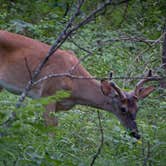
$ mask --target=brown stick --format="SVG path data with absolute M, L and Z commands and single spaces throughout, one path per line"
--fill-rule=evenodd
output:
M 102 126 L 100 113 L 101 112 L 97 111 L 98 115 L 99 126 L 101 137 L 100 144 L 95 155 L 94 155 L 90 164 L 90 166 L 93 166 L 98 156 L 99 156 L 104 143 L 104 131 Z

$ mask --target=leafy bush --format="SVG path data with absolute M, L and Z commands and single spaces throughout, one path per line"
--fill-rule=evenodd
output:
M 60 112 L 52 116 L 57 116 L 59 120 L 59 127 L 45 127 L 43 117 L 44 105 L 69 94 L 64 93 L 35 101 L 27 99 L 24 106 L 20 109 L 15 109 L 15 105 L 18 97 L 3 91 L 0 95 L 0 165 L 11 166 L 11 165 L 24 166 L 54 166 L 88 166 L 100 143 L 100 133 L 98 123 L 97 110 L 89 107 L 77 106 L 68 112 Z M 160 37 L 165 17 L 165 1 L 139 1 L 135 0 L 128 3 L 126 15 L 124 13 L 127 5 L 114 6 L 110 7 L 92 22 L 85 27 L 80 29 L 72 38 L 77 44 L 93 52 L 94 53 L 82 62 L 86 69 L 93 75 L 100 77 L 106 77 L 110 71 L 114 71 L 114 76 L 141 76 L 146 69 L 153 68 L 160 76 L 165 76 L 165 71 L 159 67 L 161 62 L 161 45 L 157 44 L 150 46 L 145 43 L 139 43 L 123 41 L 115 42 L 110 41 L 124 35 L 142 37 L 150 39 L 156 39 Z M 122 127 L 117 119 L 111 114 L 101 111 L 103 129 L 104 131 L 104 145 L 100 154 L 95 164 L 97 166 L 110 166 L 125 165 L 138 166 L 145 165 L 164 166 L 166 162 L 165 153 L 165 140 L 166 136 L 165 131 L 166 118 L 164 112 L 166 108 L 166 99 L 165 95 L 166 91 L 158 86 L 157 91 L 151 96 L 143 101 L 139 102 L 140 109 L 137 119 L 142 138 L 139 142 L 130 137 Z M 75 7 L 75 1 L 56 1 L 50 0 L 46 1 L 36 0 L 22 1 L 24 0 L 7 1 L 1 0 L 0 24 L 0 28 L 25 35 L 42 41 L 51 44 L 61 31 Z M 87 54 L 81 50 L 69 40 L 61 47 L 64 49 L 70 49 L 75 51 L 78 57 L 82 57 Z M 99 1 L 87 1 L 77 21 L 83 17 L 93 8 L 97 6 Z M 122 87 L 127 90 L 134 87 L 137 80 L 114 80 Z M 13 111 L 16 113 L 16 120 L 11 123 L 10 126 L 2 125 L 11 115 Z M 67 5 L 73 6 L 68 16 L 64 16 Z

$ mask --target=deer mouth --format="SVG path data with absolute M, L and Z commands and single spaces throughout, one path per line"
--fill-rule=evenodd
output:
M 137 139 L 140 139 L 141 137 L 138 133 L 138 132 L 134 130 L 133 129 L 130 133 L 131 136 Z

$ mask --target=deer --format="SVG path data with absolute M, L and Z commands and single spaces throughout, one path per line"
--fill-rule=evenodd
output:
M 70 77 L 67 75 L 60 77 L 53 77 L 45 80 L 39 84 L 33 85 L 31 89 L 28 93 L 28 97 L 32 98 L 32 99 L 54 95 L 57 91 L 64 90 L 70 91 L 70 96 L 61 100 L 57 102 L 51 103 L 46 106 L 46 110 L 43 115 L 46 125 L 56 126 L 58 123 L 57 118 L 51 116 L 51 113 L 66 110 L 70 110 L 73 106 L 78 105 L 83 105 L 92 107 L 110 112 L 114 114 L 125 128 L 130 130 L 130 135 L 138 139 L 141 137 L 138 130 L 136 120 L 136 115 L 138 111 L 138 101 L 145 98 L 155 90 L 155 86 L 151 85 L 144 87 L 145 83 L 156 80 L 152 75 L 151 70 L 147 76 L 142 79 L 136 84 L 135 89 L 129 92 L 123 90 L 114 82 L 106 79 L 102 80 L 92 79 L 80 79 L 74 78 L 77 77 L 92 77 L 88 71 L 80 64 L 78 59 L 73 51 L 67 50 L 57 49 L 47 62 L 41 71 L 37 79 L 39 79 L 47 75 L 55 73 L 60 74 L 68 72 L 75 65 L 76 65 L 75 69 L 70 74 L 74 75 L 75 77 Z M 25 86 L 30 79 L 31 81 L 31 74 L 29 74 L 34 72 L 36 67 L 41 61 L 49 50 L 50 46 L 37 40 L 35 40 L 25 36 L 9 32 L 4 30 L 0 30 L 0 92 L 4 89 L 10 92 L 18 95 L 21 94 Z M 27 68 L 26 62 L 29 66 Z

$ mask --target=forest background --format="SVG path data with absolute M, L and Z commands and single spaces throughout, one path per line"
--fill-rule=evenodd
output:
M 113 71 L 115 77 L 135 77 L 142 76 L 148 69 L 152 69 L 154 73 L 162 77 L 166 77 L 166 67 L 164 67 L 166 56 L 164 44 L 164 40 L 166 24 L 166 5 L 165 0 L 130 0 L 118 1 L 118 0 L 106 8 L 87 25 L 81 28 L 70 38 L 63 44 L 61 48 L 67 50 L 73 50 L 76 54 L 78 58 L 83 58 L 87 53 L 80 49 L 80 46 L 93 53 L 81 62 L 91 74 L 100 78 L 107 77 L 109 72 Z M 13 95 L 4 90 L 0 95 L 0 124 L 3 124 L 10 116 L 13 110 L 17 113 L 18 117 L 9 128 L 0 125 L 0 143 L 0 165 L 9 166 L 13 165 L 24 166 L 48 165 L 65 166 L 85 166 L 89 165 L 100 144 L 100 140 L 101 134 L 99 128 L 97 110 L 90 107 L 76 106 L 71 111 L 65 112 L 61 112 L 57 114 L 60 123 L 57 128 L 49 127 L 45 127 L 42 117 L 43 107 L 45 100 L 36 101 L 26 100 L 27 106 L 23 109 L 15 109 L 15 104 L 18 100 L 18 96 Z M 95 166 L 118 166 L 116 165 L 133 166 L 164 166 L 166 162 L 166 144 L 165 140 L 166 118 L 164 112 L 166 108 L 166 92 L 164 83 L 156 82 L 156 91 L 146 99 L 139 102 L 140 109 L 137 118 L 138 127 L 142 136 L 141 140 L 137 141 L 129 136 L 119 122 L 113 115 L 101 110 L 100 110 L 102 126 L 104 133 L 104 143 L 101 152 L 96 161 Z M 75 11 L 77 2 L 73 0 L 0 0 L 0 29 L 22 34 L 49 44 L 51 45 L 65 26 L 73 12 Z M 102 4 L 104 0 L 87 0 L 83 7 L 77 20 L 78 21 Z M 116 79 L 115 81 L 119 86 L 128 91 L 132 89 L 138 80 L 134 79 Z M 47 136 L 50 131 L 56 134 L 55 138 Z

